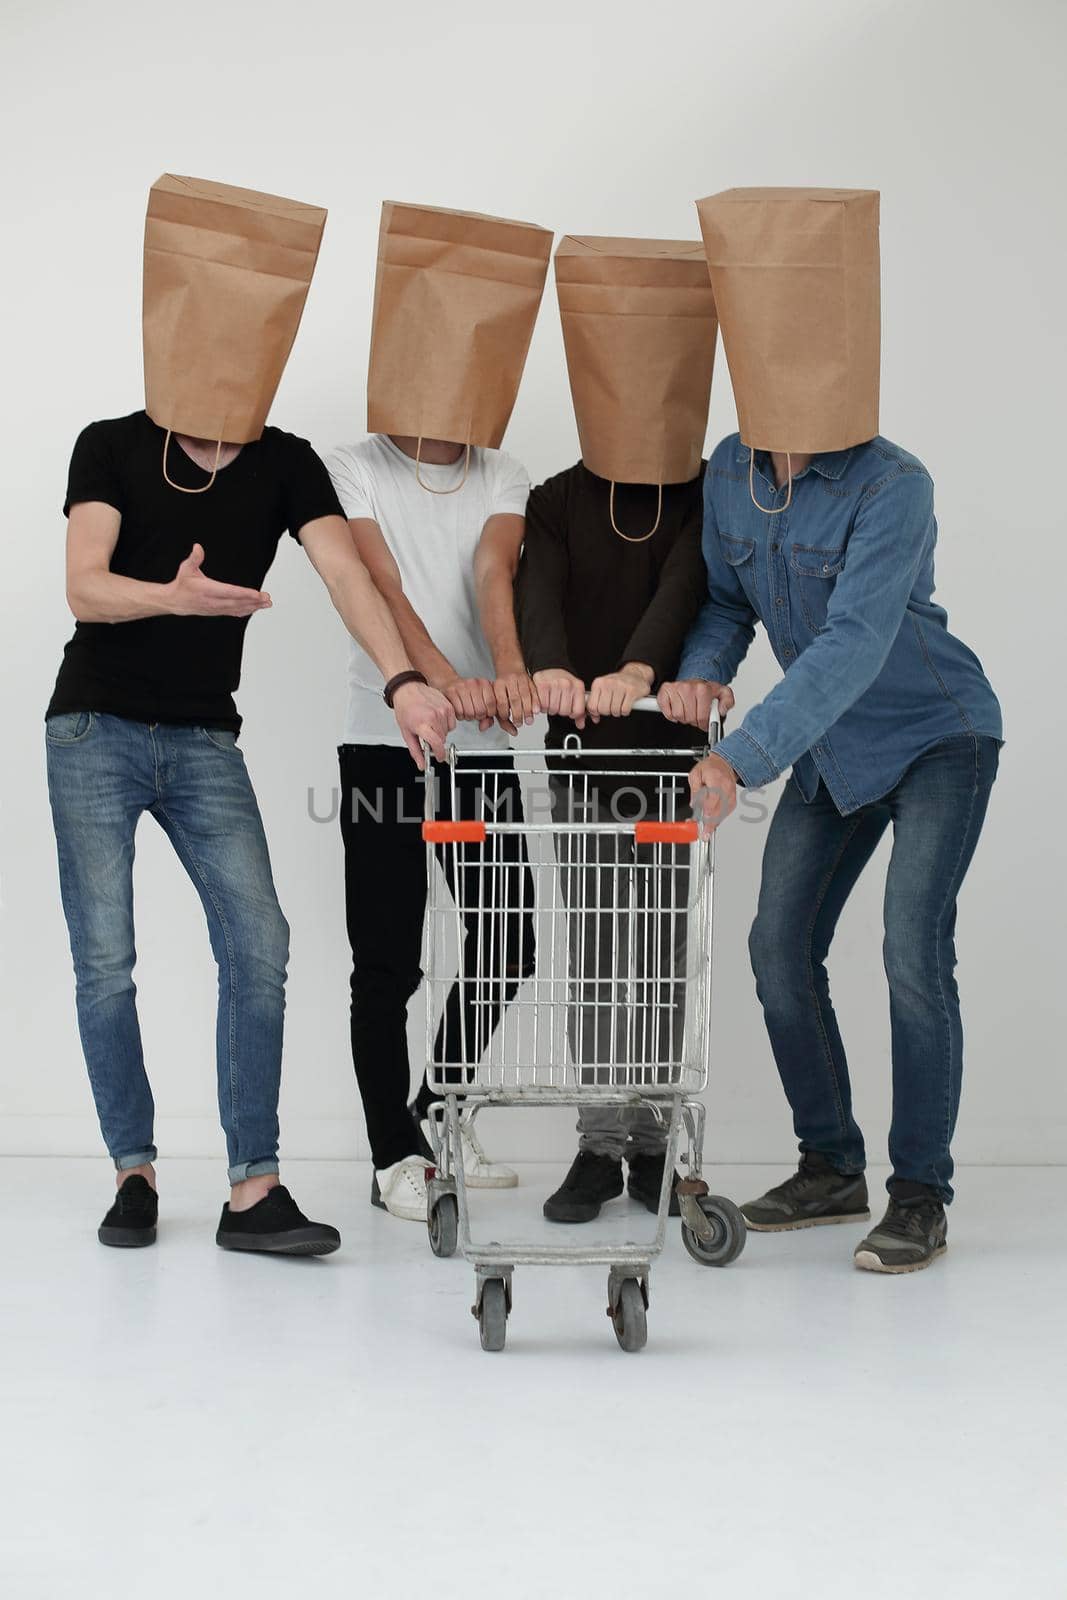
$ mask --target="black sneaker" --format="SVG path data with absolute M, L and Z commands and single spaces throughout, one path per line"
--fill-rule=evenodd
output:
M 98 1229 L 98 1238 L 102 1244 L 122 1248 L 144 1247 L 155 1243 L 157 1234 L 158 1198 L 156 1192 L 142 1175 L 136 1174 L 125 1179 L 117 1191 L 115 1200 Z
M 891 1197 L 884 1218 L 857 1247 L 854 1256 L 856 1266 L 862 1269 L 885 1273 L 904 1273 L 923 1269 L 947 1249 L 947 1222 L 942 1201 L 936 1193 L 926 1189 L 908 1198 Z
M 334 1252 L 340 1246 L 340 1235 L 336 1229 L 328 1225 L 311 1222 L 300 1210 L 286 1187 L 278 1185 L 271 1188 L 265 1197 L 246 1211 L 233 1212 L 228 1203 L 224 1204 L 216 1237 L 217 1245 L 226 1249 L 297 1255 L 322 1255 Z
M 638 1154 L 628 1157 L 627 1191 L 630 1197 L 640 1202 L 653 1214 L 658 1214 L 665 1162 L 665 1152 L 658 1155 L 648 1153 Z M 680 1176 L 675 1170 L 672 1185 L 669 1206 L 669 1216 L 680 1216 L 680 1207 L 675 1189 Z
M 748 1228 L 755 1231 L 782 1231 L 868 1219 L 870 1215 L 865 1176 L 840 1174 L 821 1153 L 803 1152 L 796 1174 L 757 1199 L 740 1207 Z
M 548 1220 L 564 1223 L 580 1223 L 595 1220 L 605 1202 L 621 1195 L 623 1191 L 622 1163 L 620 1159 L 580 1149 L 566 1177 L 558 1190 L 543 1203 L 543 1214 Z

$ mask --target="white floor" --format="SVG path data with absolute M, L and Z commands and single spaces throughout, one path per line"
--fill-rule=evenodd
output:
M 105 1251 L 94 1238 L 111 1179 L 104 1161 L 7 1160 L 0 1164 L 0 1213 L 5 1219 L 3 1298 L 0 1304 L 0 1590 L 12 1600 L 88 1600 L 125 1593 L 210 1600 L 237 1595 L 494 1597 L 665 1596 L 686 1588 L 725 1600 L 1049 1597 L 1064 1593 L 1065 1265 L 1062 1169 L 961 1171 L 947 1257 L 925 1273 L 889 1279 L 853 1270 L 854 1226 L 750 1238 L 744 1255 L 725 1271 L 697 1267 L 673 1233 L 653 1275 L 648 1348 L 638 1357 L 619 1352 L 606 1316 L 606 1268 L 519 1268 L 506 1352 L 484 1355 L 471 1314 L 472 1268 L 430 1257 L 422 1228 L 393 1221 L 367 1205 L 368 1169 L 341 1163 L 292 1163 L 286 1176 L 304 1208 L 341 1226 L 343 1251 L 324 1262 L 241 1258 L 215 1249 L 220 1172 L 209 1162 L 175 1161 L 161 1168 L 162 1222 L 156 1249 Z M 481 1203 L 486 1228 L 500 1238 L 530 1228 L 554 1168 L 524 1167 L 522 1189 Z M 744 1200 L 781 1173 L 753 1167 L 719 1170 L 714 1187 Z M 611 1227 L 624 1235 L 652 1220 L 619 1201 Z

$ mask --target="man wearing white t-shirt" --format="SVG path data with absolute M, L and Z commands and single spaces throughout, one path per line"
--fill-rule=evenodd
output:
M 415 669 L 448 697 L 458 717 L 478 724 L 463 736 L 464 747 L 482 746 L 494 773 L 499 775 L 511 732 L 540 709 L 518 642 L 511 590 L 522 544 L 529 479 L 523 467 L 503 452 L 426 439 L 375 435 L 333 453 L 327 464 L 359 552 L 389 605 Z M 421 982 L 420 955 L 427 888 L 425 846 L 420 835 L 425 789 L 382 696 L 383 678 L 371 659 L 352 642 L 345 741 L 339 749 L 348 931 L 353 955 L 351 1029 L 354 1068 L 362 1097 L 375 1172 L 371 1201 L 401 1219 L 426 1219 L 427 1111 L 433 1097 L 424 1081 L 413 1108 L 408 1105 L 407 1003 Z M 475 984 L 455 985 L 445 1005 L 433 1053 L 438 1064 L 457 1059 L 459 1040 L 474 1038 L 483 1050 L 499 1018 L 499 1002 L 474 1004 Z M 472 1187 L 511 1187 L 518 1181 L 514 1171 L 488 1160 L 470 1123 L 463 1119 L 465 1181 Z M 534 964 L 532 917 L 509 933 L 503 1001 L 507 1002 Z M 477 910 L 466 916 L 462 969 L 467 978 L 476 976 L 478 949 L 488 947 Z M 474 768 L 459 779 L 459 808 L 463 817 L 479 816 L 482 775 Z M 503 799 L 509 821 L 523 820 L 518 781 L 512 770 L 494 781 L 495 799 Z M 530 877 L 521 834 L 501 838 L 505 854 Z M 447 816 L 451 798 L 447 777 L 439 783 L 440 805 Z M 453 852 L 441 852 L 440 863 L 449 878 Z M 527 881 L 524 904 L 533 905 L 533 881 Z

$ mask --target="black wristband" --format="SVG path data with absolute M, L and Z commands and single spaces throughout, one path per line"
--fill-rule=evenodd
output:
M 384 685 L 383 698 L 387 706 L 392 710 L 395 693 L 398 689 L 406 684 L 414 682 L 426 685 L 427 680 L 424 674 L 414 669 L 408 669 L 395 675 Z

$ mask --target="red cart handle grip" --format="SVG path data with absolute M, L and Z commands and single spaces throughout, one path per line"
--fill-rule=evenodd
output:
M 425 821 L 422 825 L 422 836 L 424 841 L 434 843 L 457 843 L 461 842 L 484 843 L 486 839 L 486 823 L 479 821 L 460 821 L 456 822 L 442 821 Z
M 698 823 L 694 820 L 669 823 L 647 821 L 634 824 L 635 842 L 639 844 L 666 843 L 664 844 L 692 843 L 698 839 Z

